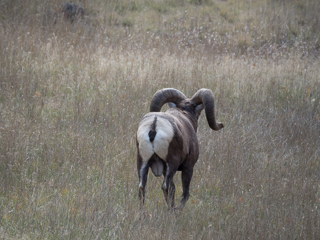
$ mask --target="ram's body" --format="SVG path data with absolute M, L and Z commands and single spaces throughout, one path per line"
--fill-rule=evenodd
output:
M 172 161 L 176 161 L 176 159 L 172 159 L 173 156 L 179 156 L 179 163 L 180 165 L 189 159 L 197 159 L 199 154 L 198 146 L 198 142 L 195 131 L 194 126 L 190 123 L 190 119 L 180 111 L 173 108 L 164 113 L 150 113 L 146 115 L 139 126 L 137 134 L 137 140 L 139 144 L 139 153 L 142 159 L 142 164 L 147 164 L 154 155 L 166 163 Z M 153 164 L 151 164 L 151 168 L 156 176 L 161 176 L 163 171 L 153 171 L 162 167 L 157 164 L 158 168 L 153 168 Z M 150 134 L 154 132 L 154 136 Z
M 139 125 L 137 133 L 137 163 L 139 179 L 140 197 L 143 206 L 148 170 L 150 167 L 154 175 L 158 177 L 164 174 L 164 181 L 162 187 L 166 200 L 170 208 L 174 209 L 174 197 L 175 187 L 173 181 L 173 177 L 176 171 L 182 171 L 182 179 L 183 191 L 182 198 L 180 202 L 180 208 L 182 208 L 188 199 L 189 195 L 189 187 L 193 172 L 193 168 L 199 156 L 199 148 L 196 134 L 197 130 L 197 124 L 198 118 L 205 104 L 202 104 L 203 100 L 199 101 L 198 96 L 189 100 L 180 92 L 174 89 L 164 89 L 157 92 L 153 98 L 150 110 L 152 111 L 144 116 Z M 157 112 L 163 104 L 170 101 L 174 107 L 170 108 L 165 112 Z M 217 123 L 214 121 L 214 126 L 215 130 L 222 128 L 223 124 Z

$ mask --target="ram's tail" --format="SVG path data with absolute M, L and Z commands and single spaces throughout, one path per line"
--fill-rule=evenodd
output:
M 148 134 L 150 141 L 151 142 L 153 142 L 157 133 L 156 131 L 156 127 L 157 117 L 155 117 L 153 122 L 151 126 L 151 129 Z

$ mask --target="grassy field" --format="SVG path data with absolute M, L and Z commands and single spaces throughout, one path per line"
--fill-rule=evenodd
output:
M 71 22 L 63 17 L 60 10 L 63 0 L 35 0 L 15 1 L 3 0 L 0 5 L 0 238 L 6 239 L 320 239 L 320 61 L 319 57 L 320 43 L 320 3 L 316 0 L 299 1 L 291 0 L 246 0 L 232 1 L 194 0 L 78 1 L 85 10 L 85 15 Z M 200 116 L 198 134 L 200 145 L 200 155 L 191 184 L 191 196 L 182 213 L 169 214 L 161 189 L 162 179 L 149 175 L 146 197 L 146 217 L 139 221 L 138 179 L 136 168 L 136 152 L 135 135 L 139 121 L 148 111 L 151 97 L 159 88 L 172 87 L 178 89 L 190 97 L 200 88 L 209 88 L 214 92 L 217 120 L 224 123 L 225 128 L 217 133 L 210 130 L 204 115 Z M 181 193 L 180 173 L 175 176 L 177 199 Z

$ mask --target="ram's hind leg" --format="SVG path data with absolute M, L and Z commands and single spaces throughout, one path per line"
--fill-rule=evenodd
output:
M 142 211 L 143 207 L 145 199 L 145 188 L 146 186 L 148 173 L 149 167 L 148 163 L 144 163 L 140 162 L 142 164 L 138 164 L 138 168 L 139 182 L 139 190 L 140 208 Z
M 170 210 L 173 210 L 175 205 L 174 200 L 175 190 L 175 186 L 173 181 L 173 177 L 176 171 L 176 170 L 171 167 L 170 168 L 168 164 L 167 163 L 164 172 L 164 181 L 162 185 L 162 188 L 164 195 L 166 201 Z

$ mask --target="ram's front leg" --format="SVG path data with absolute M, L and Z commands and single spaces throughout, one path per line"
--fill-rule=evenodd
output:
M 193 173 L 193 169 L 182 169 L 181 178 L 182 183 L 183 191 L 179 205 L 177 208 L 178 210 L 182 210 L 184 207 L 189 198 L 190 194 L 189 192 L 190 184 L 192 177 Z

